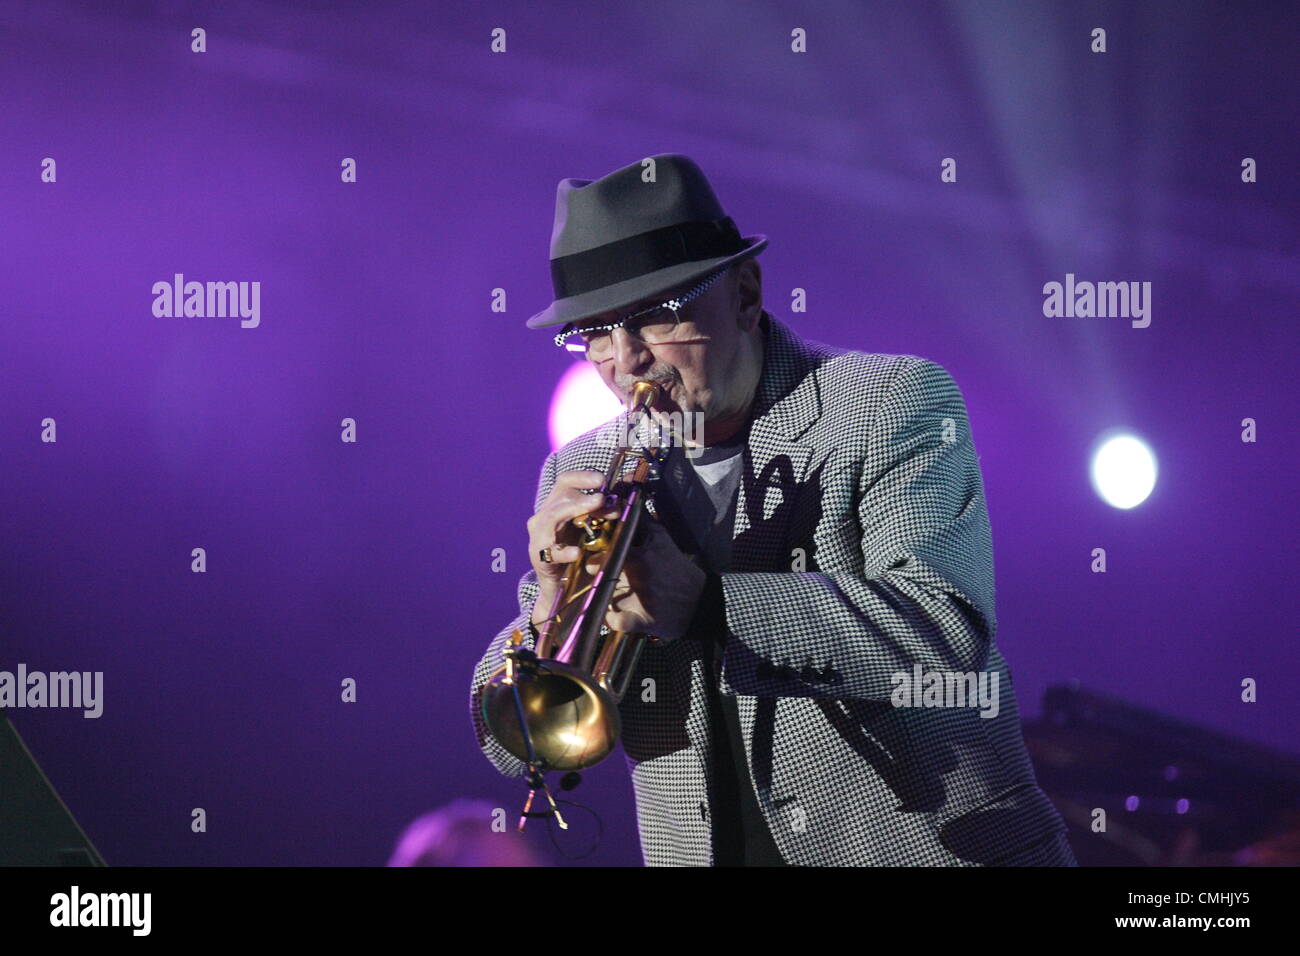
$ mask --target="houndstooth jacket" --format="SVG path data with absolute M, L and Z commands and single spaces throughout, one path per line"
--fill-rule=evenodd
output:
M 717 681 L 720 692 L 736 696 L 751 786 L 785 862 L 796 865 L 1075 865 L 1059 814 L 1038 786 L 1024 745 L 1008 667 L 996 646 L 991 538 L 981 477 L 961 392 L 943 367 L 919 357 L 852 352 L 803 340 L 765 312 L 765 357 L 736 506 L 731 571 L 721 575 L 727 630 Z M 646 648 L 621 710 L 623 747 L 632 777 L 643 856 L 647 865 L 711 865 L 710 781 L 714 768 L 702 647 L 684 639 Z M 925 672 L 997 672 L 999 697 L 997 717 L 981 717 L 978 707 L 910 707 L 891 704 L 897 673 L 913 674 L 918 662 Z M 496 635 L 474 671 L 470 711 L 482 751 L 503 775 L 520 776 L 525 768 L 490 736 L 479 711 L 479 689 L 502 662 L 503 644 L 515 628 L 527 629 L 538 585 L 531 569 L 518 584 L 519 614 Z M 614 439 L 607 427 L 587 433 L 546 457 L 535 499 L 539 508 L 562 470 L 607 468 Z

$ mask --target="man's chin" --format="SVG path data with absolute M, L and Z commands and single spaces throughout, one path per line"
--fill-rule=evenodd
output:
M 662 386 L 658 399 L 651 407 L 656 411 L 664 414 L 677 413 L 682 411 L 675 398 L 674 392 L 675 390 L 672 383 L 668 383 Z

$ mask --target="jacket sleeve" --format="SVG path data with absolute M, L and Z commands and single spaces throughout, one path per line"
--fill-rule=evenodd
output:
M 947 371 L 933 362 L 913 357 L 893 377 L 886 399 L 875 415 L 859 465 L 855 535 L 861 535 L 861 561 L 836 562 L 837 569 L 802 572 L 723 573 L 720 577 L 726 623 L 723 664 L 724 691 L 755 696 L 793 696 L 887 700 L 896 686 L 892 676 L 920 664 L 925 671 L 979 672 L 983 667 L 996 630 L 991 538 L 981 475 L 962 395 Z
M 494 766 L 506 777 L 522 777 L 526 768 L 524 762 L 516 758 L 503 748 L 489 732 L 481 712 L 481 691 L 483 686 L 497 669 L 504 663 L 503 648 L 515 629 L 520 629 L 524 636 L 524 645 L 533 650 L 534 642 L 528 625 L 538 593 L 536 574 L 531 568 L 522 576 L 517 587 L 519 614 L 497 633 L 475 667 L 471 687 L 470 704 L 471 718 L 480 749 Z M 547 457 L 541 472 L 534 507 L 535 512 L 550 494 L 557 477 L 556 459 L 553 453 Z

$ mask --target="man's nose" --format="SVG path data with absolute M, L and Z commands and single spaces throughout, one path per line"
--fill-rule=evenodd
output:
M 634 376 L 653 363 L 654 357 L 647 345 L 629 334 L 623 328 L 616 328 L 611 333 L 615 371 L 619 376 Z

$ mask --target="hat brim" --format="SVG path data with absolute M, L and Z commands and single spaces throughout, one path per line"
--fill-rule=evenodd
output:
M 682 263 L 575 296 L 553 301 L 547 308 L 531 317 L 525 325 L 532 329 L 551 327 L 591 318 L 613 310 L 622 309 L 675 288 L 757 254 L 767 246 L 768 238 L 765 234 L 742 237 L 746 247 L 730 256 Z

